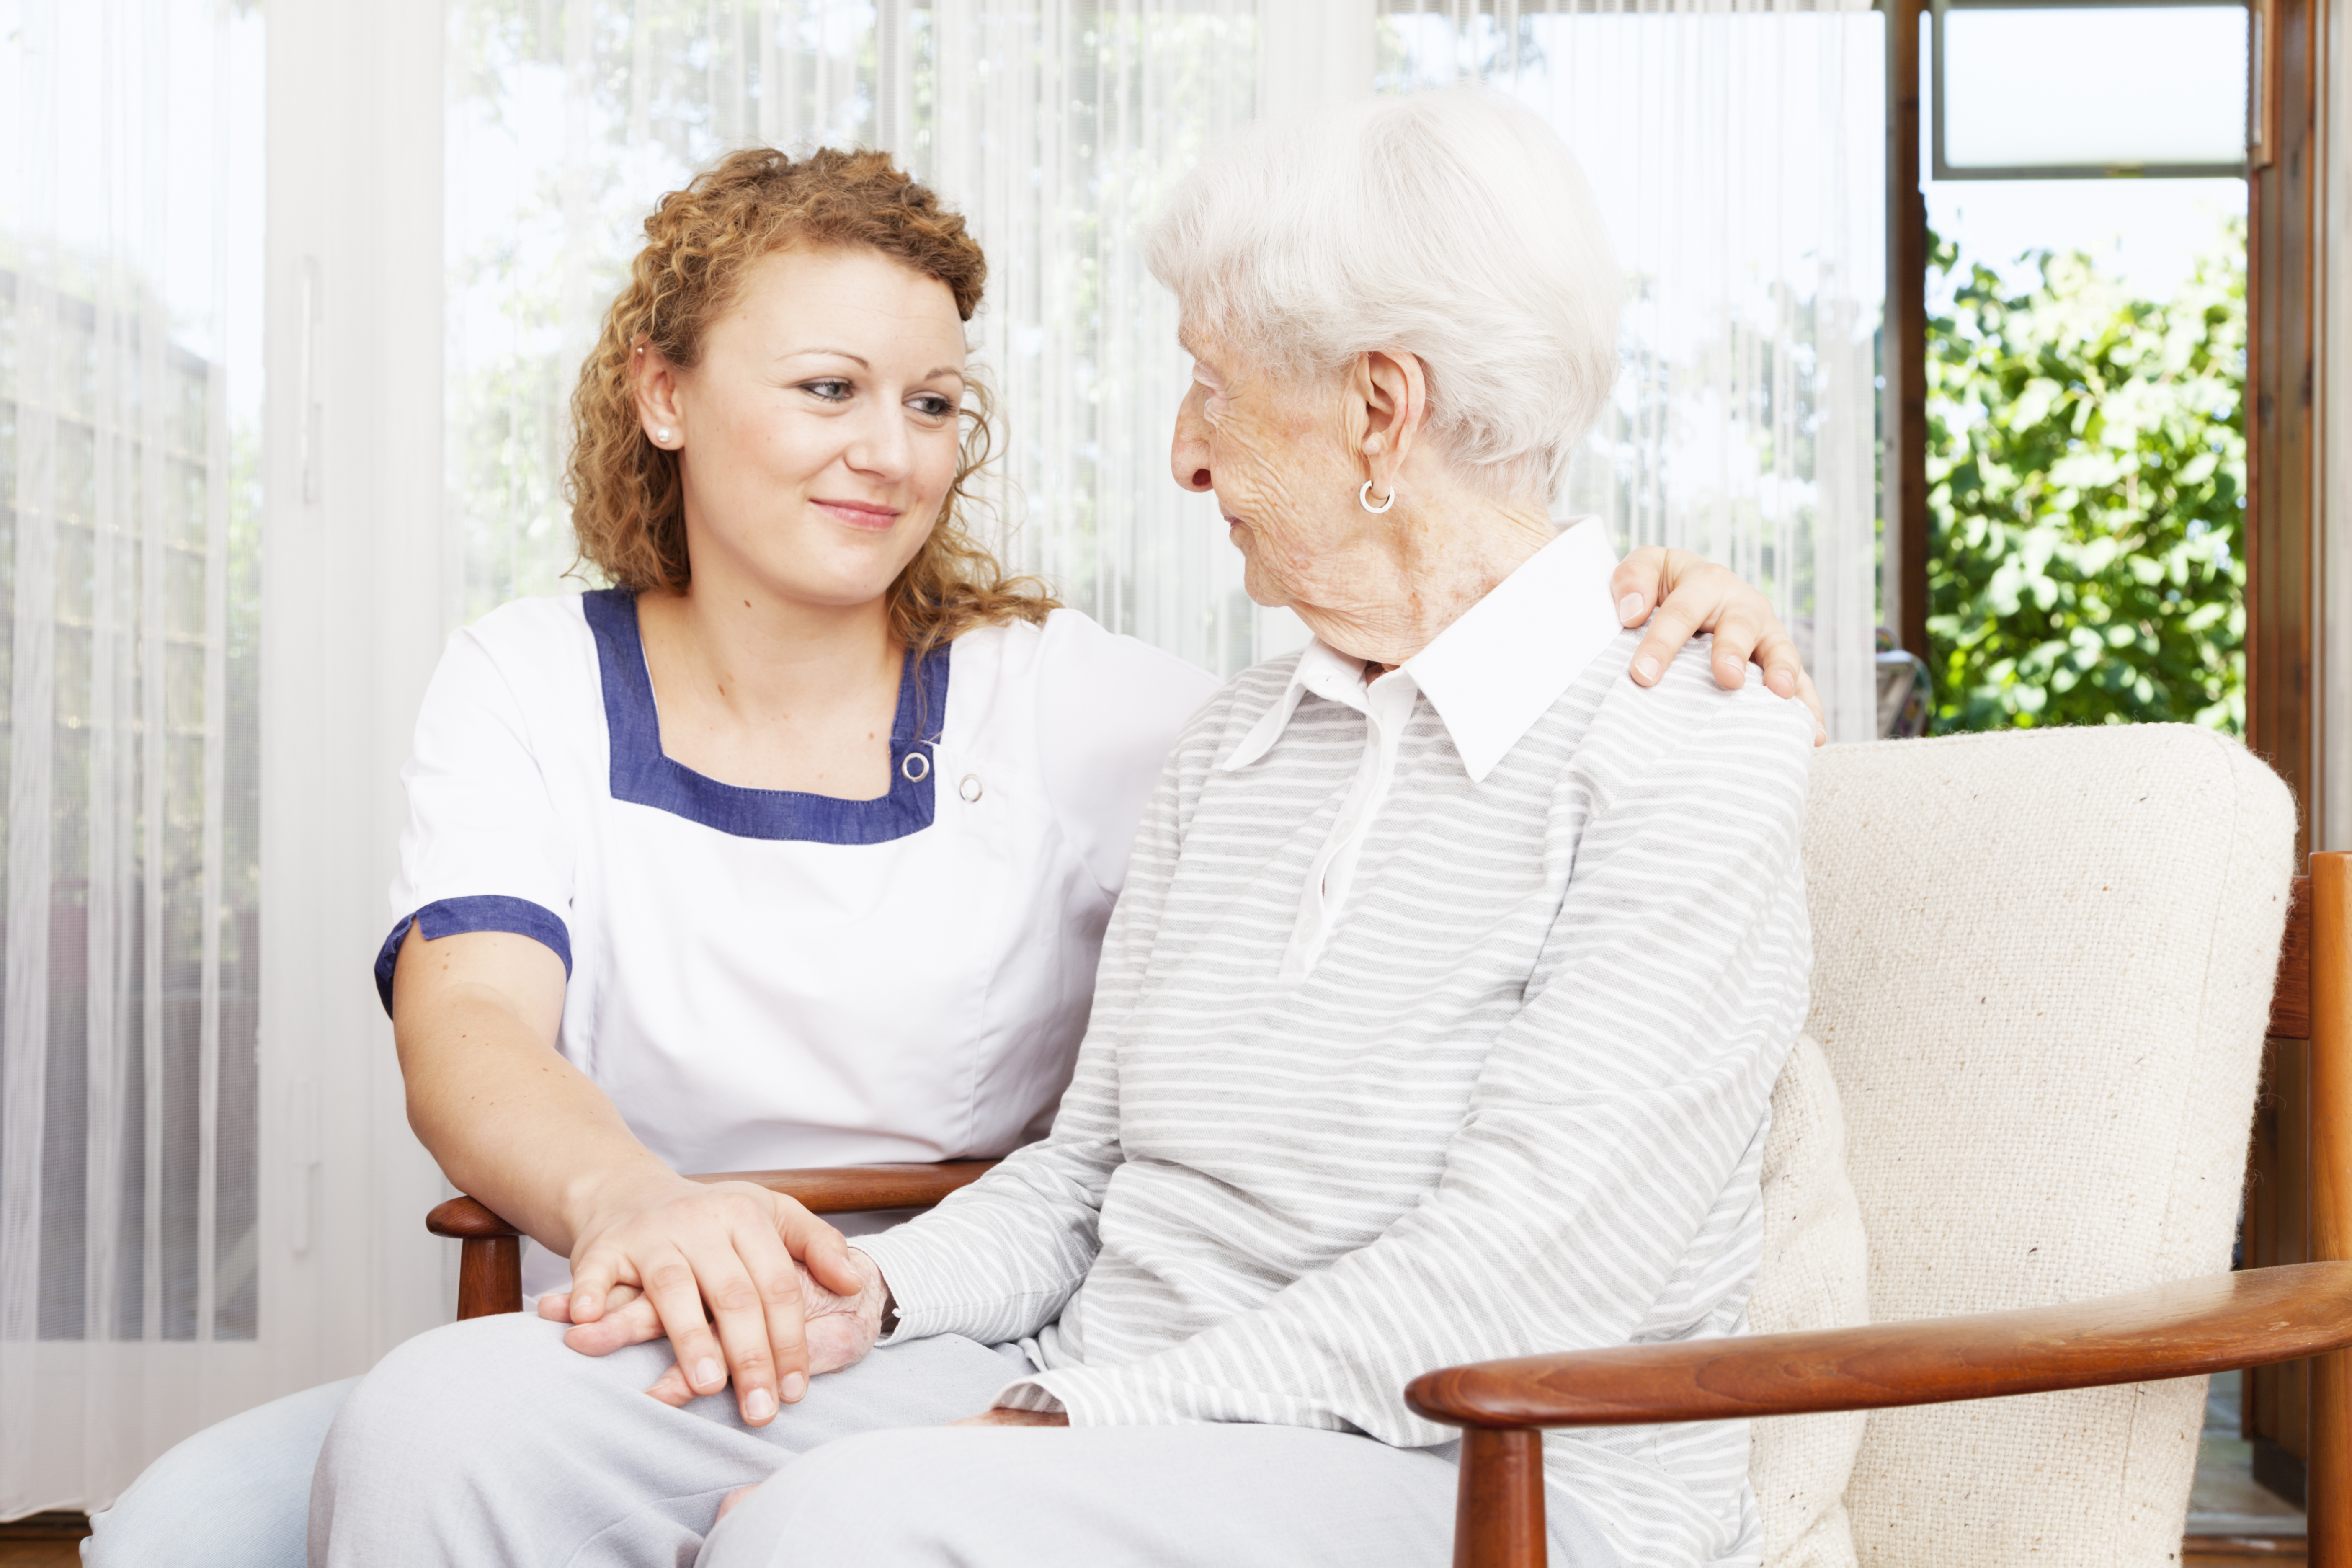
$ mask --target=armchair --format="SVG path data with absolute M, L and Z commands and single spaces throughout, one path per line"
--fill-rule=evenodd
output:
M 1843 1500 L 1853 1522 L 1853 1563 L 1925 1568 L 2021 1561 L 2176 1563 L 2208 1373 L 2313 1356 L 2308 1556 L 2313 1568 L 2352 1568 L 2352 1464 L 2344 1348 L 2352 1342 L 2352 853 L 2317 854 L 2290 885 L 2293 808 L 2274 777 L 2236 746 L 2172 726 L 1899 742 L 1835 749 L 1817 760 L 1805 851 L 1816 954 L 1814 1016 L 1853 1130 L 1849 1164 L 1869 1239 L 1874 1321 L 1862 1326 L 1528 1357 L 1437 1370 L 1414 1380 L 1406 1398 L 1425 1417 L 1465 1428 L 1455 1543 L 1456 1568 L 1503 1568 L 1545 1562 L 1542 1429 L 1872 1411 Z M 2263 1034 L 2310 1041 L 2311 1264 L 2227 1270 Z
M 2347 1445 L 2346 1350 L 2352 1335 L 2352 855 L 2313 855 L 2309 880 L 2293 879 L 2294 805 L 2274 776 L 2233 742 L 2179 725 L 1844 746 L 1819 754 L 1804 845 L 1816 959 L 1812 1020 L 1850 1129 L 1848 1166 L 1868 1243 L 1872 1322 L 1727 1340 L 1575 1352 L 1431 1371 L 1405 1392 L 1424 1417 L 1465 1428 L 1455 1547 L 1456 1568 L 1544 1562 L 1543 1429 L 1872 1411 L 1842 1497 L 1852 1542 L 1805 1551 L 1803 1567 L 1948 1568 L 2023 1561 L 2177 1563 L 2208 1372 L 2314 1356 L 2309 1559 L 2315 1568 L 2352 1568 L 2352 1445 Z M 2311 1041 L 2314 1263 L 2229 1274 L 2229 1263 L 2264 1031 Z M 988 1162 L 750 1173 L 819 1212 L 928 1205 L 980 1175 Z M 458 1197 L 433 1211 L 435 1233 L 465 1239 L 459 1316 L 520 1308 L 516 1233 L 478 1204 Z M 1769 1523 L 1786 1501 L 1758 1488 Z M 1801 1561 L 1782 1544 L 1770 1568 Z

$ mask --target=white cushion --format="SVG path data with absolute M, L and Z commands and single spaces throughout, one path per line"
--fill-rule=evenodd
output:
M 1802 1036 L 1793 1049 L 1776 1086 L 1762 1165 L 1763 1259 L 1748 1315 L 1751 1332 L 1770 1333 L 1850 1326 L 1869 1321 L 1865 1236 L 1845 1160 L 1845 1124 L 1833 1076 L 1819 1043 Z M 1767 1568 L 1853 1568 L 1857 1561 L 1843 1496 L 1864 1434 L 1865 1412 L 1769 1418 L 1752 1425 L 1750 1476 L 1764 1525 Z
M 1838 1079 L 1848 1131 L 1848 1164 L 1869 1237 L 1870 1303 L 1879 1321 L 2011 1309 L 2089 1298 L 2228 1269 L 2273 972 L 2294 868 L 2294 805 L 2276 776 L 2233 742 L 2187 726 L 2124 726 L 1833 747 L 1818 758 L 1805 837 L 1816 962 L 1811 1026 Z M 1846 1498 L 1861 1563 L 1871 1568 L 1962 1568 L 2033 1563 L 2156 1568 L 2177 1562 L 2201 1418 L 2202 1380 L 2193 1380 L 1873 1413 Z

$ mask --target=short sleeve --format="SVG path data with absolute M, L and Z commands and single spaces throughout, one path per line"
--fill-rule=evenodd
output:
M 413 755 L 401 773 L 409 809 L 389 899 L 396 919 L 376 959 L 375 978 L 387 1016 L 391 1014 L 393 966 L 412 923 L 429 939 L 476 931 L 509 931 L 540 941 L 558 955 L 571 973 L 570 916 L 574 869 L 572 847 L 561 826 L 521 701 L 508 673 L 475 630 L 455 633 L 427 689 L 417 721 Z
M 1045 790 L 1071 844 L 1099 886 L 1115 898 L 1123 886 L 1136 827 L 1157 784 L 1168 753 L 1186 722 L 1219 688 L 1220 681 L 1201 668 L 1129 637 L 1113 634 L 1078 612 L 1059 609 L 1051 616 L 1044 633 L 1039 692 L 1039 742 Z

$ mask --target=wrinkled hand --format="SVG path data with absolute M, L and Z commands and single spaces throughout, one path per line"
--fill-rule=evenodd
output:
M 859 1289 L 845 1296 L 829 1289 L 803 1267 L 799 1270 L 809 1377 L 843 1369 L 862 1360 L 878 1340 L 887 1293 L 878 1268 L 867 1256 L 853 1249 L 848 1256 L 861 1280 Z M 698 1395 L 676 1362 L 645 1392 L 666 1404 L 680 1407 Z M 797 1401 L 805 1388 L 793 1390 L 791 1400 Z
M 839 1233 L 793 1200 L 747 1183 L 698 1184 L 664 1173 L 659 1178 L 633 1178 L 594 1204 L 572 1252 L 572 1289 L 541 1299 L 541 1316 L 574 1324 L 565 1342 L 583 1353 L 599 1355 L 666 1334 L 690 1377 L 673 1372 L 687 1397 L 714 1394 L 732 1383 L 745 1423 L 760 1426 L 803 1394 L 812 1368 L 804 1277 L 827 1294 L 858 1294 L 866 1285 Z
M 977 1415 L 950 1423 L 951 1426 L 1066 1427 L 1070 1424 L 1065 1412 L 1044 1412 L 1000 1407 L 995 1407 Z
M 1719 688 L 1739 689 L 1750 661 L 1762 665 L 1766 687 L 1779 696 L 1801 700 L 1814 715 L 1817 745 L 1826 743 L 1825 714 L 1813 681 L 1803 668 L 1790 635 L 1762 595 L 1726 568 L 1685 551 L 1646 546 L 1632 551 L 1612 574 L 1611 592 L 1617 601 L 1621 625 L 1649 625 L 1633 661 L 1632 677 L 1639 686 L 1653 686 L 1682 647 L 1700 632 L 1713 633 L 1713 672 Z

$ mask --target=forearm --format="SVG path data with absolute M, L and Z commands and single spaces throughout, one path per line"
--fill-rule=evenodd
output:
M 852 1243 L 879 1265 L 899 1317 L 891 1332 L 913 1338 L 952 1332 L 993 1342 L 1025 1337 L 1054 1320 L 1084 1278 L 1097 1248 L 1096 1230 L 1101 1178 L 1116 1149 L 1088 1141 L 1072 1144 L 1038 1144 L 1020 1151 L 975 1184 L 950 1195 L 938 1209 L 904 1226 Z
M 553 1252 L 569 1255 L 581 1230 L 619 1186 L 659 1181 L 670 1173 L 634 1135 L 607 1095 L 541 1037 L 532 1022 L 487 988 L 461 987 L 400 1009 L 396 1032 L 412 1128 L 454 1184 L 488 1206 Z
M 1673 1285 L 1700 1236 L 1722 1236 L 1700 1259 L 1703 1277 L 1738 1277 L 1754 1239 L 1738 1223 L 1752 1194 L 1752 1136 L 1712 1139 L 1704 1150 L 1676 1142 L 1675 1134 L 1721 1120 L 1717 1106 L 1755 1100 L 1760 1069 L 1598 1107 L 1487 1111 L 1449 1152 L 1449 1178 L 1377 1241 L 1165 1350 L 1115 1364 L 1063 1365 L 1024 1380 L 1003 1396 L 1017 1408 L 1066 1410 L 1076 1426 L 1232 1421 L 1360 1431 L 1393 1446 L 1423 1447 L 1459 1435 L 1413 1414 L 1402 1398 L 1411 1378 L 1435 1366 L 1674 1336 L 1723 1318 L 1718 1297 Z M 1706 1170 L 1693 1181 L 1652 1181 L 1663 1160 Z

